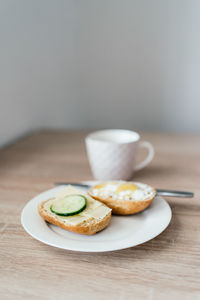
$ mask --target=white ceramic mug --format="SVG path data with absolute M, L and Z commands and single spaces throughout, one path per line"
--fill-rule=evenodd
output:
M 94 132 L 90 134 L 86 138 L 86 146 L 90 165 L 94 178 L 100 180 L 127 180 L 132 178 L 134 172 L 142 169 L 148 165 L 152 160 L 154 156 L 154 150 L 153 145 L 146 141 L 140 141 L 140 135 L 136 132 L 128 130 L 111 129 L 109 130 L 103 130 Z M 137 153 L 140 148 L 147 148 L 148 154 L 146 158 L 140 163 L 136 164 L 136 159 Z

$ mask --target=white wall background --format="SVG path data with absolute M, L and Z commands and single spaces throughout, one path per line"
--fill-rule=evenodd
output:
M 200 1 L 196 0 L 60 0 L 0 0 L 0 144 L 2 145 L 31 130 L 44 127 L 81 128 L 104 128 L 108 127 L 127 128 L 138 130 L 156 130 L 184 132 L 200 132 Z

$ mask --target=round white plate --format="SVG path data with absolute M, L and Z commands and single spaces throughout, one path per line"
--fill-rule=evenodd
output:
M 59 227 L 46 223 L 38 213 L 37 209 L 38 203 L 54 196 L 65 186 L 60 186 L 42 193 L 35 197 L 27 203 L 22 212 L 21 219 L 22 226 L 32 237 L 46 244 L 56 247 L 69 250 L 85 252 L 102 252 L 118 250 L 136 246 L 152 239 L 158 235 L 167 227 L 170 222 L 172 214 L 170 207 L 164 199 L 160 197 L 156 197 L 150 207 L 141 213 L 130 216 L 113 216 L 109 225 L 106 229 L 92 236 L 87 236 L 81 235 L 64 230 Z M 96 184 L 93 180 L 90 184 Z

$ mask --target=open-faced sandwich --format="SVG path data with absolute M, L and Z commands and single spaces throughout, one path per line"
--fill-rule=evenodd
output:
M 101 202 L 97 201 L 94 199 L 71 186 L 66 186 L 68 187 L 62 189 L 55 198 L 52 198 L 44 201 L 39 204 L 38 209 L 39 214 L 48 222 L 52 224 L 56 225 L 62 228 L 76 233 L 88 235 L 92 235 L 102 230 L 107 227 L 110 221 L 111 217 L 111 212 L 112 210 Z
M 95 199 L 100 201 L 105 204 L 112 209 L 112 213 L 120 215 L 128 215 L 137 213 L 142 211 L 149 206 L 152 202 L 156 194 L 156 192 L 154 188 L 146 184 L 136 182 L 114 181 L 108 182 L 103 182 L 94 186 L 89 189 L 88 194 Z

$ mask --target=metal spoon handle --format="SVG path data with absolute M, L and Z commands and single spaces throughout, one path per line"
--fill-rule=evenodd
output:
M 160 195 L 168 197 L 179 197 L 190 198 L 194 197 L 194 193 L 190 192 L 181 191 L 169 190 L 161 189 L 157 189 L 157 195 Z M 79 183 L 63 182 L 56 182 L 53 184 L 58 185 L 65 185 L 69 184 L 78 187 L 90 188 L 91 186 L 91 185 Z
M 170 190 L 160 189 L 155 190 L 157 191 L 157 195 L 160 195 L 168 197 L 179 197 L 190 198 L 194 197 L 194 193 L 190 192 L 180 191 Z
M 58 186 L 61 185 L 71 185 L 77 187 L 89 188 L 88 189 L 92 186 L 91 185 L 79 183 L 67 182 L 54 182 L 54 185 Z

